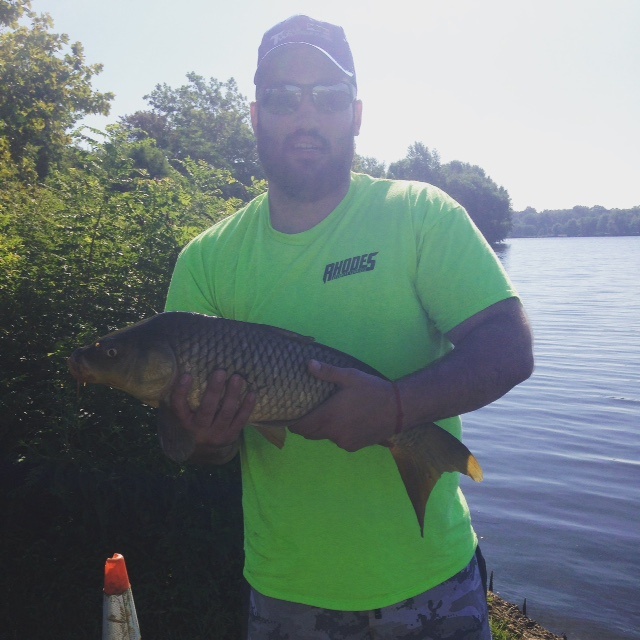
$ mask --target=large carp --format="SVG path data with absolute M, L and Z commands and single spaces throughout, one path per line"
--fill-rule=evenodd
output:
M 340 367 L 354 368 L 385 378 L 379 372 L 347 354 L 316 342 L 311 338 L 274 327 L 184 312 L 162 313 L 100 338 L 92 344 L 76 350 L 68 360 L 70 371 L 79 382 L 104 384 L 124 391 L 151 406 L 159 408 L 159 435 L 163 451 L 175 461 L 183 462 L 193 454 L 194 442 L 192 434 L 177 424 L 168 405 L 171 388 L 183 373 L 189 373 L 194 378 L 188 401 L 194 410 L 199 406 L 207 381 L 214 370 L 225 369 L 228 375 L 240 374 L 256 394 L 256 405 L 248 421 L 275 445 L 284 446 L 285 426 L 292 424 L 331 396 L 337 389 L 336 385 L 316 379 L 307 371 L 308 362 L 313 359 Z M 482 481 L 482 471 L 476 459 L 459 440 L 433 422 L 408 429 L 379 444 L 388 447 L 397 465 L 422 530 L 426 505 L 433 488 L 443 472 L 462 472 L 477 481 Z

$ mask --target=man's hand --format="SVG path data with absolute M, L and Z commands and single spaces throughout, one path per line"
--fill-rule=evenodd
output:
M 290 427 L 291 431 L 311 440 L 329 439 L 343 449 L 352 452 L 368 446 L 381 443 L 393 435 L 397 417 L 397 406 L 394 389 L 390 381 L 349 368 L 341 368 L 311 360 L 309 364 L 309 372 L 318 379 L 336 384 L 339 388 L 337 392 L 321 405 Z
M 237 451 L 239 438 L 255 406 L 256 395 L 253 391 L 246 392 L 246 381 L 241 377 L 235 374 L 228 380 L 225 370 L 216 370 L 209 379 L 197 411 L 192 410 L 187 400 L 193 381 L 191 375 L 184 374 L 172 391 L 170 405 L 172 411 L 182 427 L 193 435 L 195 440 L 195 452 L 190 461 L 199 462 L 224 463 L 233 457 Z

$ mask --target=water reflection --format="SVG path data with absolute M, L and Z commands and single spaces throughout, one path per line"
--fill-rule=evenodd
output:
M 497 244 L 493 244 L 492 247 L 493 250 L 505 269 L 509 272 L 509 258 L 511 250 L 510 240 Z

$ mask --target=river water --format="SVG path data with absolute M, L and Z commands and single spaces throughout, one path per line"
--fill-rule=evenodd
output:
M 465 440 L 485 469 L 485 481 L 479 485 L 462 480 L 489 570 L 494 572 L 494 591 L 520 606 L 527 598 L 527 614 L 554 632 L 567 634 L 568 640 L 640 640 L 640 237 L 608 237 L 604 238 L 514 238 L 498 253 L 525 303 L 535 336 L 536 371 L 532 377 L 497 402 L 465 417 Z

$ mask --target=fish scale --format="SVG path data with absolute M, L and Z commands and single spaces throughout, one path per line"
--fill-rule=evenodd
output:
M 252 420 L 259 422 L 294 420 L 306 413 L 310 404 L 318 404 L 330 396 L 335 390 L 335 385 L 329 383 L 316 381 L 305 373 L 308 360 L 324 355 L 322 349 L 314 348 L 315 344 L 308 339 L 283 330 L 280 336 L 279 330 L 255 324 L 258 329 L 244 340 L 237 340 L 237 327 L 236 322 L 217 318 L 217 332 L 206 331 L 208 324 L 200 321 L 204 316 L 194 315 L 186 325 L 185 330 L 176 331 L 172 324 L 164 331 L 165 339 L 172 344 L 177 357 L 179 370 L 190 372 L 194 379 L 190 402 L 194 409 L 198 406 L 208 379 L 216 369 L 224 369 L 228 376 L 238 374 L 246 380 L 249 388 L 258 392 L 258 397 Z M 339 366 L 354 366 L 355 360 L 344 353 L 344 357 L 324 358 Z M 265 368 L 264 362 L 270 362 L 270 368 Z M 269 389 L 269 393 L 259 393 L 263 389 Z

